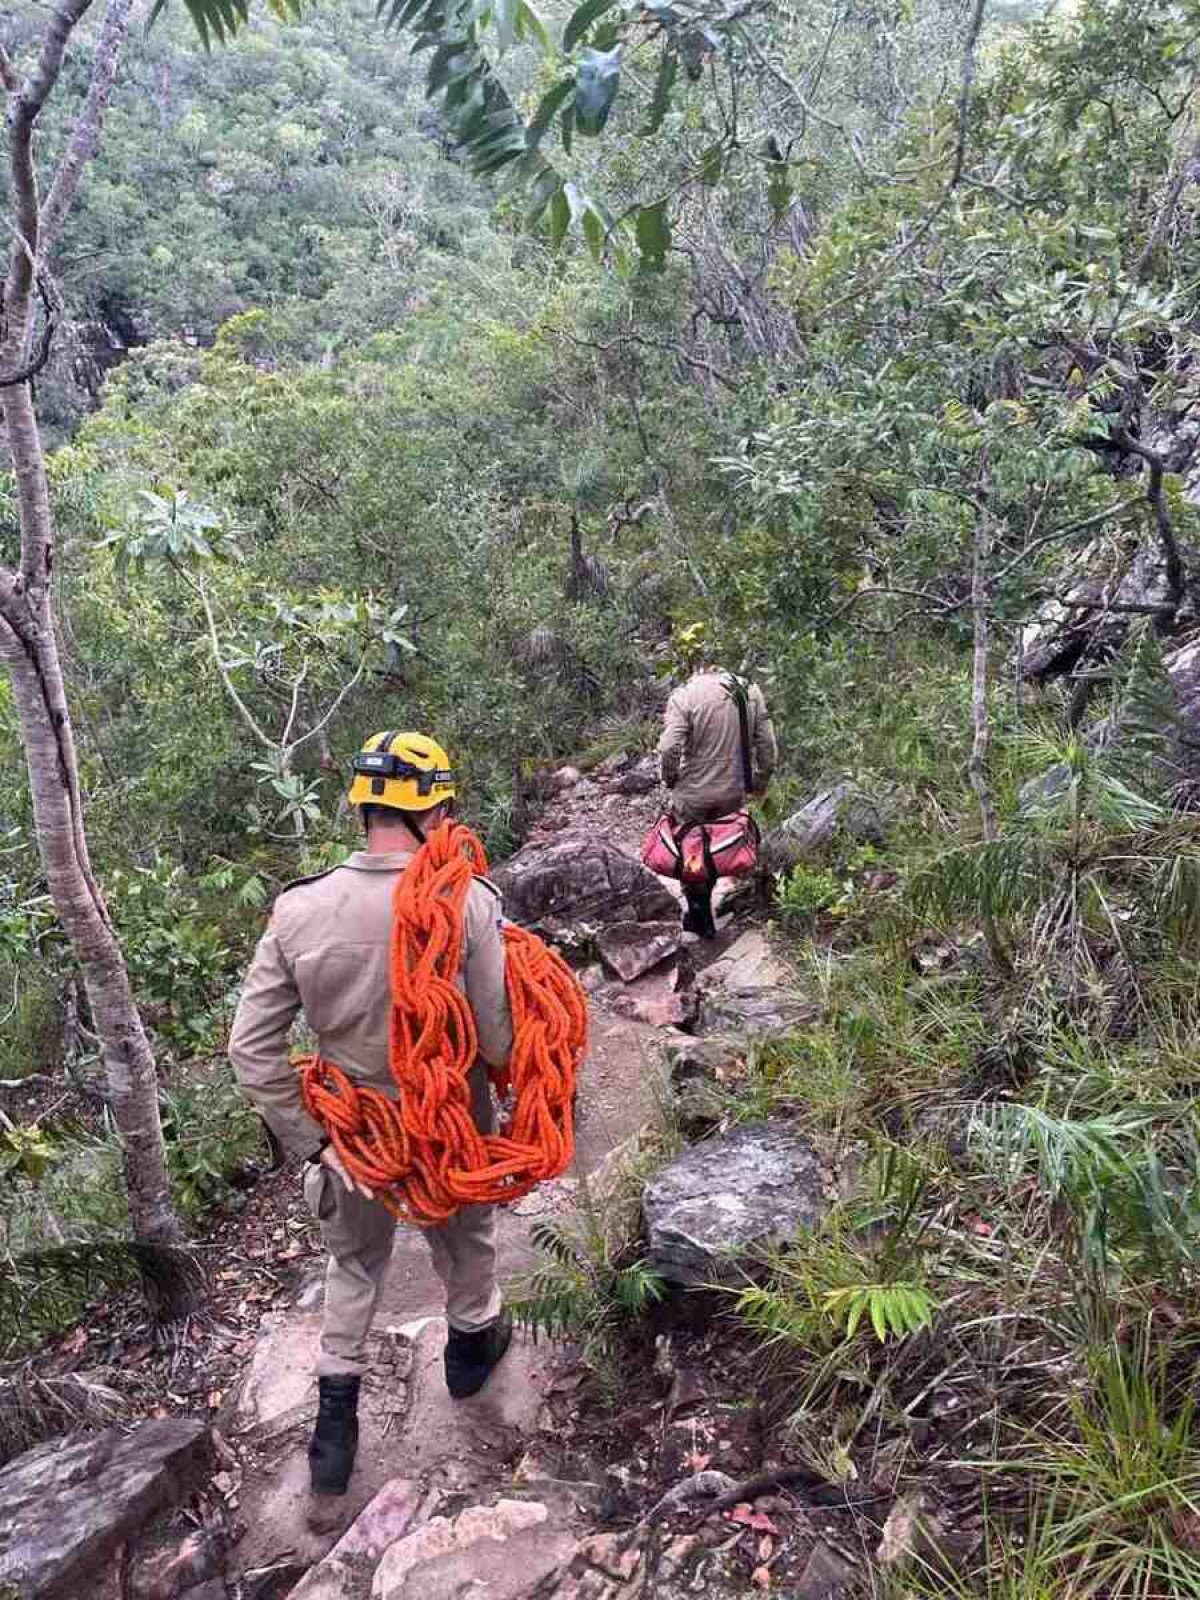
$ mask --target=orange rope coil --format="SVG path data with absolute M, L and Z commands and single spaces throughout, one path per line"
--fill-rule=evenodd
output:
M 467 827 L 446 823 L 429 837 L 400 878 L 394 896 L 390 955 L 391 1011 L 388 1064 L 400 1098 L 353 1082 L 341 1068 L 316 1056 L 301 1058 L 302 1090 L 306 1109 L 324 1128 L 351 1177 L 369 1186 L 396 1217 L 426 1227 L 446 1222 L 464 1204 L 512 1202 L 567 1168 L 574 1150 L 573 1107 L 576 1074 L 587 1048 L 587 1007 L 582 987 L 562 958 L 528 930 L 504 925 L 507 984 L 513 1023 L 513 1045 L 509 1063 L 489 1073 L 501 1096 L 512 1095 L 512 1112 L 498 1134 L 481 1134 L 472 1118 L 469 1074 L 477 1059 L 476 1027 L 470 1005 L 456 981 L 461 966 L 465 901 L 474 877 L 488 871 L 482 842 Z

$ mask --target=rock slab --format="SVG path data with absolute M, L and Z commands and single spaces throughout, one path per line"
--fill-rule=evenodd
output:
M 643 1201 L 648 1240 L 647 1263 L 665 1278 L 686 1285 L 736 1279 L 740 1267 L 759 1246 L 786 1242 L 799 1228 L 814 1226 L 826 1211 L 821 1166 L 815 1151 L 788 1123 L 770 1121 L 740 1127 L 724 1137 L 692 1146 L 668 1165 L 647 1185 Z
M 763 856 L 771 870 L 786 871 L 814 855 L 841 833 L 855 841 L 882 844 L 885 838 L 887 819 L 885 809 L 880 801 L 851 780 L 845 779 L 832 784 L 815 794 L 764 841 Z
M 97 1573 L 111 1561 L 119 1545 L 159 1510 L 178 1502 L 209 1474 L 214 1460 L 211 1431 L 199 1422 L 178 1417 L 146 1421 L 128 1433 L 116 1427 L 72 1445 L 55 1439 L 11 1461 L 0 1473 L 0 1589 L 12 1585 L 24 1600 L 73 1600 L 92 1591 Z
M 679 921 L 655 921 L 646 923 L 630 922 L 614 923 L 603 929 L 597 939 L 596 945 L 602 959 L 623 982 L 630 983 L 674 956 L 682 946 L 682 930 Z
M 641 863 L 605 841 L 582 833 L 561 835 L 548 844 L 530 844 L 494 872 L 495 878 L 504 895 L 506 912 L 512 919 L 565 941 L 583 936 L 587 931 L 615 923 L 672 920 L 677 914 L 677 902 L 664 884 Z
M 576 1548 L 573 1535 L 552 1528 L 545 1504 L 502 1499 L 493 1506 L 475 1505 L 454 1518 L 436 1517 L 390 1546 L 376 1570 L 372 1587 L 373 1600 L 458 1600 L 483 1594 L 491 1600 L 519 1600 L 568 1561 Z

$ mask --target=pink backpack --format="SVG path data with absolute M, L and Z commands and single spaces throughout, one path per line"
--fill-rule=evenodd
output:
M 660 816 L 647 835 L 642 852 L 642 863 L 658 875 L 676 879 L 686 884 L 703 884 L 721 877 L 737 878 L 749 875 L 756 867 L 760 835 L 757 825 L 749 813 L 743 810 L 707 823 L 676 825 L 668 812 Z

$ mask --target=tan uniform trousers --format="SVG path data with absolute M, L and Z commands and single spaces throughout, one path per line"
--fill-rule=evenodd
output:
M 340 1179 L 322 1165 L 311 1163 L 305 1169 L 304 1194 L 309 1208 L 320 1223 L 328 1258 L 320 1349 L 316 1370 L 318 1376 L 357 1375 L 368 1370 L 367 1341 L 391 1256 L 397 1221 L 381 1203 L 346 1190 Z M 494 1206 L 467 1206 L 443 1226 L 421 1231 L 430 1249 L 433 1266 L 445 1289 L 448 1324 L 459 1331 L 472 1332 L 490 1323 L 501 1313 L 502 1299 L 496 1276 L 496 1218 Z M 494 1131 L 495 1120 L 486 1068 L 481 1062 L 472 1072 L 472 1112 L 477 1125 L 484 1134 Z

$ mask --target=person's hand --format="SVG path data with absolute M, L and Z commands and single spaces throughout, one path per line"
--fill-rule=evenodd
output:
M 374 1190 L 352 1177 L 335 1148 L 331 1145 L 326 1145 L 320 1155 L 321 1163 L 339 1179 L 348 1193 L 358 1192 L 364 1199 L 371 1200 L 375 1198 Z

